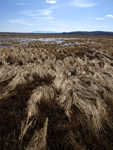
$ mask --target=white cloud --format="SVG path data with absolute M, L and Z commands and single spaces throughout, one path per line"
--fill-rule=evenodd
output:
M 108 17 L 113 18 L 113 15 L 109 14 L 111 15 L 106 15 L 106 17 Z
M 99 26 L 103 28 L 109 27 L 110 26 Z
M 48 9 L 42 9 L 44 10 L 39 10 L 37 11 L 41 13 L 39 14 L 46 15 L 50 15 L 48 14 L 52 13 L 52 11 Z
M 51 14 L 53 11 L 50 9 L 43 9 L 39 10 L 26 10 L 18 12 L 18 14 L 19 14 L 31 17 L 36 20 L 53 20 L 54 18 Z
M 100 20 L 104 20 L 104 18 L 96 18 L 94 19 Z
M 104 20 L 104 18 L 102 18 L 90 17 L 90 18 L 98 20 Z
M 29 13 L 28 16 L 34 17 L 38 15 L 38 14 L 33 13 Z
M 47 16 L 49 17 L 36 17 L 33 19 L 44 20 L 53 20 L 54 18 L 55 17 L 51 17 Z
M 15 5 L 26 5 L 28 4 L 22 3 L 18 3 Z
M 71 3 L 72 6 L 81 7 L 92 7 L 98 4 L 94 3 L 87 3 L 86 1 L 80 0 L 73 0 Z
M 50 16 L 50 15 L 53 11 L 49 9 L 44 9 L 40 10 L 29 10 L 19 11 L 18 14 L 26 15 L 29 16 L 33 17 L 38 16 Z
M 47 3 L 54 4 L 56 3 L 56 0 L 46 0 Z
M 20 11 L 16 14 L 20 14 L 24 15 L 27 14 L 25 15 L 32 13 L 32 11 L 30 10 L 23 10 L 25 11 Z
M 106 26 L 102 25 L 104 26 L 98 26 L 96 27 L 105 28 L 110 26 Z
M 54 21 L 49 21 L 49 23 L 54 23 Z
M 27 22 L 26 20 L 22 19 L 15 19 L 13 20 L 8 20 L 8 22 L 12 24 L 16 24 L 25 25 L 32 26 L 33 24 Z

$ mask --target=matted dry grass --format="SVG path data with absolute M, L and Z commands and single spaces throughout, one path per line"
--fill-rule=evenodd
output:
M 103 44 L 104 38 L 99 38 L 99 39 L 92 37 L 96 41 L 101 42 L 101 46 L 89 43 L 78 45 L 76 44 L 68 46 L 63 46 L 59 44 L 49 44 L 42 42 L 32 42 L 27 45 L 20 45 L 9 48 L 1 48 L 0 51 L 0 121 L 0 149 L 3 150 L 72 150 L 109 150 L 113 149 L 113 76 L 113 68 L 112 43 L 109 36 L 108 39 L 111 44 L 107 50 L 107 42 Z

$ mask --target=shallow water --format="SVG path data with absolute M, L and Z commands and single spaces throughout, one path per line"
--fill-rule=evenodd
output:
M 84 40 L 84 38 L 39 38 L 39 39 L 37 39 L 38 41 L 44 41 L 44 42 L 53 42 L 53 43 L 56 42 L 57 44 L 62 44 L 62 46 L 69 46 L 69 45 L 77 44 L 77 45 L 84 44 L 79 42 L 68 43 L 70 40 L 78 40 L 81 39 L 81 40 Z M 65 42 L 64 44 L 63 42 Z M 67 42 L 67 43 L 66 43 Z M 63 43 L 63 44 L 62 43 Z
M 1 42 L 0 40 L 0 48 L 9 47 L 9 46 L 3 44 L 6 42 Z
M 4 44 L 10 42 L 13 42 L 12 45 L 14 45 L 16 41 L 18 43 L 15 44 L 24 44 L 26 45 L 30 43 L 28 42 L 36 41 L 40 41 L 44 42 L 48 44 L 48 43 L 51 44 L 58 43 L 56 44 L 61 44 L 63 46 L 67 46 L 76 44 L 79 45 L 84 44 L 84 41 L 87 41 L 87 43 L 92 43 L 93 44 L 96 42 L 90 42 L 90 39 L 80 38 L 24 38 L 17 37 L 13 38 L 10 38 L 6 40 L 7 39 L 2 39 L 2 41 L 0 41 L 0 48 L 6 47 L 10 47 Z M 77 41 L 69 42 L 72 40 L 80 40 L 82 41 Z
M 67 42 L 71 40 L 75 40 L 82 39 L 82 40 L 85 38 L 23 38 L 18 37 L 14 38 L 10 38 L 6 40 L 1 39 L 3 40 L 1 41 L 0 42 L 0 46 L 1 48 L 6 47 L 10 47 L 6 45 L 4 45 L 5 43 L 14 41 L 15 42 L 19 42 L 21 44 L 28 44 L 29 42 L 36 41 L 42 41 L 48 43 L 48 42 L 53 43 L 61 44 L 64 46 L 72 45 L 76 43 L 76 44 L 80 45 L 81 44 L 77 42 L 71 43 L 66 43 L 66 42 Z M 65 45 L 61 43 L 65 42 Z

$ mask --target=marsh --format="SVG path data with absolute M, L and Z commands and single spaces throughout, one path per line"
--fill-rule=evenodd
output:
M 0 37 L 1 41 L 7 41 L 5 46 L 0 48 L 0 123 L 0 142 L 1 140 L 0 149 L 3 150 L 80 150 L 104 150 L 102 149 L 109 150 L 113 149 L 113 74 L 113 37 L 107 36 L 88 36 L 66 35 L 43 34 L 41 35 L 10 35 Z M 23 38 L 33 40 L 22 41 Z M 47 38 L 50 40 L 43 40 Z M 56 42 L 58 41 L 64 41 L 62 42 Z M 2 47 L 3 43 L 0 43 Z

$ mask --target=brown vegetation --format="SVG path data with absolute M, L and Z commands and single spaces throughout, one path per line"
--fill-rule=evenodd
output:
M 90 37 L 90 42 L 87 44 L 88 37 L 84 40 L 84 44 L 76 45 L 76 40 L 72 40 L 73 45 L 65 46 L 61 44 L 52 43 L 52 44 L 37 41 L 31 42 L 27 45 L 23 45 L 19 44 L 16 46 L 0 48 L 0 150 L 73 150 L 109 150 L 113 149 L 113 76 L 113 70 L 112 41 L 111 37 L 104 38 L 106 37 Z M 97 43 L 90 43 L 94 41 Z M 81 40 L 82 44 L 83 40 Z

